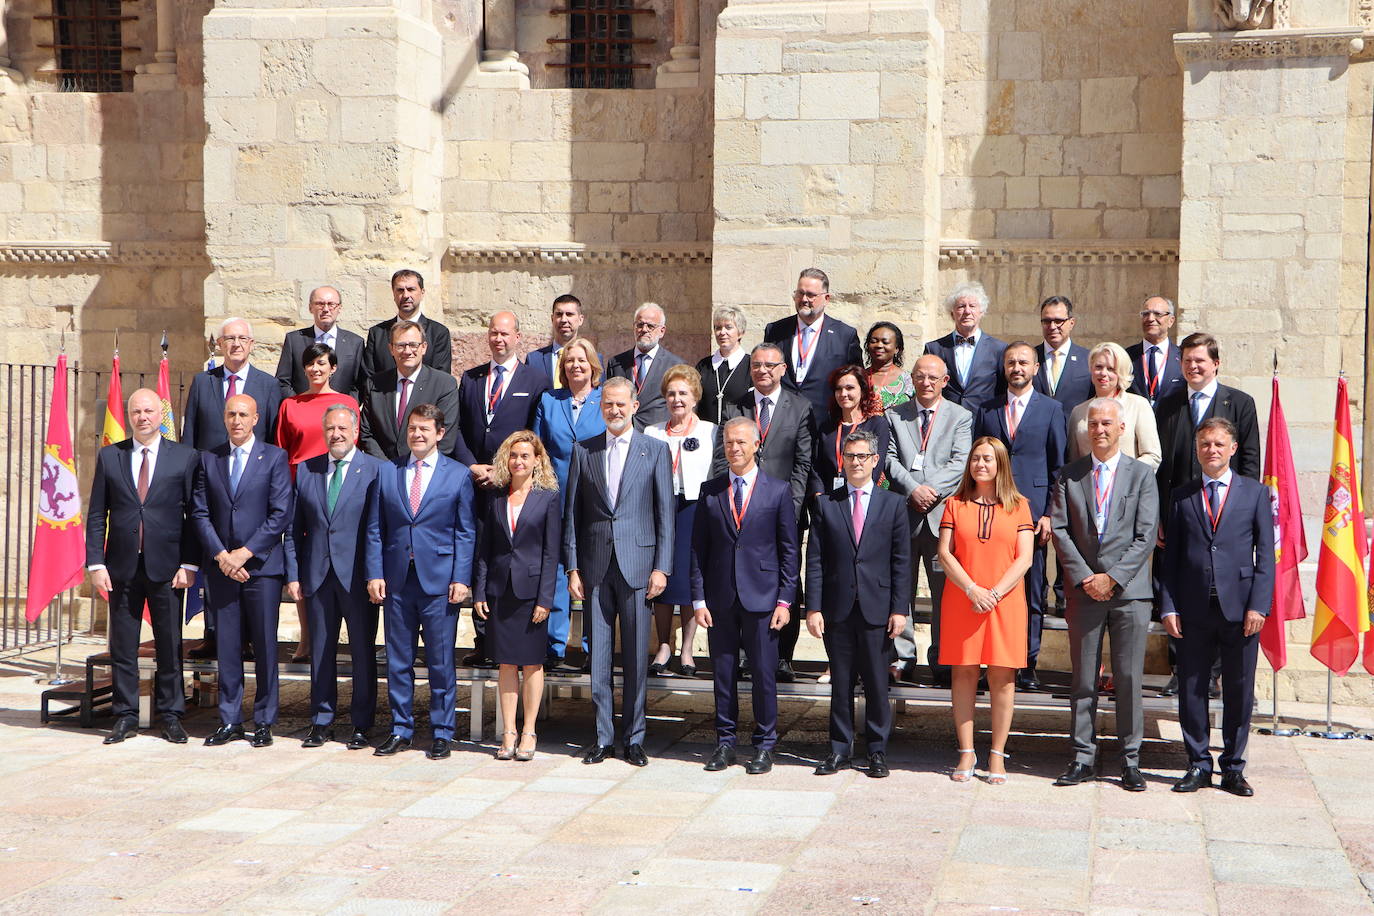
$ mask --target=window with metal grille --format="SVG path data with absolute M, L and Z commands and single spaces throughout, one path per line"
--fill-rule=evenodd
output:
M 549 62 L 548 67 L 567 70 L 567 87 L 572 88 L 633 88 L 634 70 L 648 69 L 650 64 L 633 60 L 635 45 L 654 44 L 656 39 L 634 37 L 634 17 L 638 15 L 655 15 L 653 10 L 632 7 L 632 0 L 568 0 L 568 6 L 550 10 L 551 14 L 566 16 L 568 37 L 547 39 L 549 44 L 567 46 L 567 59 L 563 62 Z
M 53 30 L 54 43 L 37 45 L 55 52 L 57 67 L 41 71 L 55 74 L 61 91 L 86 92 L 118 92 L 131 88 L 133 69 L 124 69 L 123 55 L 126 51 L 137 52 L 140 48 L 123 44 L 124 24 L 138 21 L 138 16 L 124 14 L 123 4 L 131 0 L 53 0 L 52 14 L 35 16 L 37 20 L 51 21 Z

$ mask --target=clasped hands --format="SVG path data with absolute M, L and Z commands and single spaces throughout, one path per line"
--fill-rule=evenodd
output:
M 821 610 L 808 610 L 806 617 L 806 623 L 808 631 L 813 638 L 823 638 L 825 630 L 824 618 Z M 894 639 L 902 633 L 906 626 L 907 619 L 905 615 L 894 614 L 889 615 L 886 633 L 887 638 Z
M 246 562 L 254 556 L 246 547 L 239 547 L 232 551 L 222 549 L 214 558 L 224 576 L 240 583 L 249 581 L 250 576 L 245 567 Z
M 367 590 L 370 602 L 374 604 L 383 604 L 387 596 L 386 580 L 379 578 L 367 580 Z M 468 585 L 458 582 L 451 582 L 448 588 L 447 600 L 450 605 L 461 605 L 470 596 L 471 591 Z
M 540 624 L 546 620 L 549 614 L 549 608 L 547 607 L 536 605 L 531 616 L 531 622 L 536 625 Z M 474 612 L 480 619 L 487 620 L 490 614 L 490 607 L 487 601 L 476 601 L 474 604 Z
M 1097 573 L 1086 578 L 1080 582 L 1080 586 L 1089 597 L 1096 601 L 1106 601 L 1111 599 L 1117 584 L 1107 573 Z

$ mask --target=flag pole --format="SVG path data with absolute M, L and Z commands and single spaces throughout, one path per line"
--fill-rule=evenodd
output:
M 1311 730 L 1306 732 L 1306 736 L 1334 740 L 1354 739 L 1355 735 L 1352 731 L 1335 729 L 1332 716 L 1332 697 L 1334 676 L 1332 671 L 1328 668 L 1327 677 L 1326 723 L 1325 730 Z
M 1272 677 L 1272 725 L 1267 728 L 1260 727 L 1257 732 L 1261 734 L 1278 737 L 1292 737 L 1301 734 L 1301 729 L 1281 726 L 1278 699 L 1278 670 L 1271 671 Z

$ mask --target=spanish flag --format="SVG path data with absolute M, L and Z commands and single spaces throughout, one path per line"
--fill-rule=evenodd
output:
M 106 401 L 106 407 L 101 439 L 101 447 L 123 441 L 127 437 L 118 350 L 113 354 L 113 363 Z
M 1357 470 L 1354 456 L 1346 381 L 1343 376 L 1338 381 L 1333 449 L 1317 574 L 1317 595 L 1311 648 L 1312 656 L 1338 675 L 1345 675 L 1356 659 L 1360 646 L 1360 635 L 1370 629 L 1365 560 L 1367 549 Z

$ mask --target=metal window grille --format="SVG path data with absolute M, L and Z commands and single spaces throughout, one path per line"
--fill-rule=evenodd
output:
M 55 52 L 57 67 L 42 72 L 56 74 L 60 90 L 76 92 L 118 92 L 131 88 L 133 70 L 123 69 L 124 52 L 138 52 L 140 48 L 123 44 L 123 24 L 137 21 L 138 16 L 124 14 L 122 4 L 131 0 L 53 0 L 52 15 L 37 15 L 34 19 L 50 21 L 53 27 L 54 43 L 37 46 Z
M 568 37 L 547 39 L 548 44 L 567 46 L 567 61 L 548 63 L 549 68 L 566 70 L 568 88 L 633 88 L 634 70 L 649 69 L 649 64 L 634 61 L 634 45 L 655 44 L 655 38 L 638 38 L 634 36 L 634 16 L 639 15 L 655 15 L 653 10 L 632 7 L 632 0 L 568 0 L 568 6 L 551 10 L 551 14 L 566 16 Z

